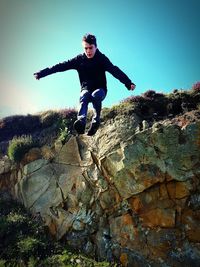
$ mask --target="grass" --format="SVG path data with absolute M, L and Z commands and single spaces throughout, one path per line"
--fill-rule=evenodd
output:
M 175 90 L 171 93 L 167 94 L 159 93 L 153 90 L 148 90 L 141 95 L 137 96 L 134 95 L 122 100 L 120 104 L 114 109 L 119 111 L 117 114 L 127 112 L 126 110 L 129 109 L 130 112 L 135 113 L 141 118 L 141 122 L 143 120 L 151 121 L 154 120 L 162 120 L 168 117 L 174 117 L 187 111 L 198 109 L 200 101 L 200 82 L 192 86 L 192 89 L 188 90 Z M 114 110 L 111 108 L 111 112 Z
M 23 153 L 26 153 L 28 149 L 34 146 L 42 147 L 45 144 L 51 144 L 54 139 L 58 138 L 61 134 L 61 138 L 64 143 L 69 133 L 73 132 L 73 124 L 75 120 L 78 112 L 74 109 L 64 109 L 59 111 L 55 111 L 51 110 L 32 115 L 22 116 L 24 115 L 18 115 L 6 117 L 0 120 L 0 154 L 9 154 L 10 158 L 16 162 L 20 161 L 23 156 Z M 65 132 L 63 128 L 63 124 L 67 131 Z
M 33 141 L 32 136 L 22 136 L 18 137 L 14 137 L 9 143 L 8 151 L 8 155 L 10 159 L 16 162 L 20 162 L 26 152 L 30 151 L 29 150 L 35 146 L 37 146 L 36 142 Z
M 31 115 L 30 114 L 26 116 L 24 115 L 19 115 L 9 116 L 2 119 L 0 119 L 0 142 L 10 140 L 15 136 L 28 135 L 35 133 L 41 132 L 46 129 L 51 128 L 54 126 L 53 128 L 55 129 L 59 129 L 59 124 L 60 120 L 65 119 L 66 119 L 68 126 L 69 130 L 71 130 L 71 125 L 74 120 L 75 120 L 77 112 L 75 109 L 72 109 L 68 108 L 70 109 L 65 109 L 58 111 L 49 110 L 47 111 L 41 112 L 37 114 Z

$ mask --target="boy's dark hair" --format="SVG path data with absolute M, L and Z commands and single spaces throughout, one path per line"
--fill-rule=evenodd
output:
M 90 44 L 94 44 L 96 47 L 97 45 L 96 37 L 93 35 L 88 33 L 83 36 L 82 41 L 84 41 Z

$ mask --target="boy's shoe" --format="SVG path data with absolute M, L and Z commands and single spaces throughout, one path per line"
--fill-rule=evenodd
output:
M 97 131 L 100 125 L 100 123 L 98 122 L 92 122 L 87 134 L 89 136 L 90 136 L 94 135 Z
M 74 123 L 74 128 L 78 134 L 84 134 L 85 130 L 85 123 L 84 122 L 80 120 L 76 120 Z

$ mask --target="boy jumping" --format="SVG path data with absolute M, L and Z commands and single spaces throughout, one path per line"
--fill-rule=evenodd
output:
M 85 52 L 72 59 L 55 65 L 49 68 L 44 69 L 38 72 L 34 73 L 34 75 L 37 80 L 51 74 L 68 70 L 73 69 L 77 70 L 79 77 L 81 88 L 80 101 L 80 105 L 77 117 L 77 119 L 74 124 L 74 127 L 78 134 L 84 134 L 85 130 L 88 107 L 89 102 L 93 103 L 94 113 L 92 120 L 91 125 L 87 134 L 90 136 L 94 135 L 98 129 L 100 124 L 100 115 L 102 106 L 102 102 L 105 98 L 107 93 L 107 84 L 105 72 L 107 71 L 110 73 L 127 87 L 128 90 L 135 90 L 135 84 L 129 79 L 125 73 L 121 71 L 118 67 L 113 65 L 107 57 L 98 50 L 97 46 L 96 37 L 90 34 L 83 35 L 82 43 L 84 51 Z

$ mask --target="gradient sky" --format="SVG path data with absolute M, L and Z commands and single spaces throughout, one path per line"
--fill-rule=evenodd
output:
M 123 70 L 137 86 L 134 92 L 128 91 L 125 86 L 108 73 L 107 77 L 108 83 L 108 95 L 103 105 L 108 107 L 131 95 L 139 95 L 147 90 L 151 89 L 161 92 L 170 92 L 176 89 L 189 89 L 192 85 L 200 80 L 200 0 L 100 0 L 87 1 L 77 0 L 0 0 L 0 117 L 17 114 L 33 113 L 50 109 L 57 109 L 71 107 L 77 108 L 78 104 L 80 88 L 77 71 L 72 70 L 48 76 L 38 81 L 34 79 L 33 73 L 39 70 L 71 58 L 83 52 L 81 44 L 82 36 L 88 32 L 96 34 L 99 50 L 107 56 L 112 62 Z

